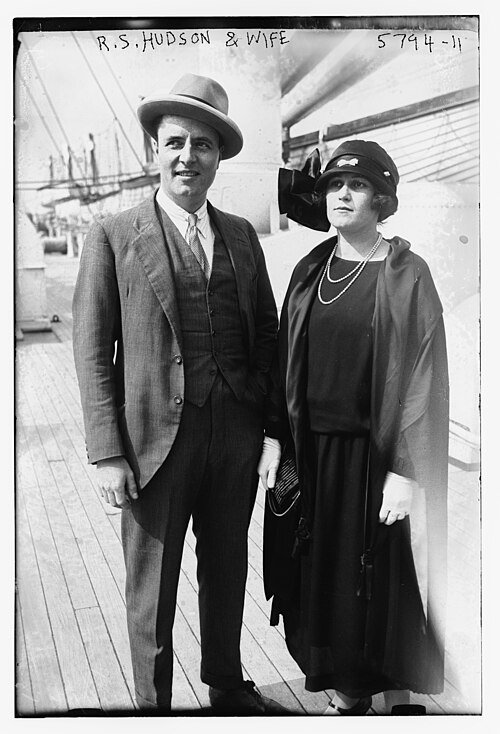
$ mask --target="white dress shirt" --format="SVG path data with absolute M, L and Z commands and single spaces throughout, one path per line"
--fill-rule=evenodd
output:
M 189 212 L 180 207 L 176 204 L 159 188 L 156 195 L 156 199 L 159 205 L 165 212 L 179 231 L 183 238 L 187 241 L 188 220 Z M 214 233 L 211 226 L 207 208 L 206 200 L 201 207 L 195 212 L 198 218 L 197 223 L 197 227 L 200 241 L 211 269 L 212 265 L 214 246 Z

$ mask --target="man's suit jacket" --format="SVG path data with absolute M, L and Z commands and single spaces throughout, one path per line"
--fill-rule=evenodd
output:
M 175 280 L 161 225 L 156 212 L 154 197 L 150 197 L 138 206 L 94 223 L 85 241 L 73 302 L 73 334 L 74 354 L 83 410 L 88 457 L 90 462 L 125 454 L 140 485 L 144 487 L 165 460 L 175 439 L 182 413 L 184 397 L 183 345 L 176 299 Z M 277 326 L 276 308 L 263 253 L 254 229 L 246 220 L 217 210 L 209 204 L 209 214 L 219 231 L 227 247 L 234 270 L 244 339 L 247 347 L 251 389 L 265 392 L 268 372 L 276 342 Z M 167 248 L 170 238 L 179 235 L 173 224 L 166 230 Z

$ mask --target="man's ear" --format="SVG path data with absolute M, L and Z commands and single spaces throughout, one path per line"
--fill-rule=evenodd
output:
M 155 155 L 158 155 L 158 143 L 157 139 L 153 138 L 151 138 L 151 143 L 153 151 Z
M 218 168 L 222 159 L 222 154 L 224 150 L 224 146 L 222 144 L 219 149 L 219 158 L 218 162 L 217 167 Z

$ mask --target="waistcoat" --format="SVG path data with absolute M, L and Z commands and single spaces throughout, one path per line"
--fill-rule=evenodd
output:
M 165 213 L 160 208 L 160 217 L 175 278 L 176 294 L 182 337 L 182 355 L 184 363 L 185 389 L 185 399 L 200 407 L 206 402 L 219 371 L 237 398 L 241 398 L 245 389 L 248 372 L 248 351 L 244 342 L 236 283 L 231 261 L 222 237 L 212 222 L 215 238 L 211 274 L 208 282 L 188 244 L 172 224 Z

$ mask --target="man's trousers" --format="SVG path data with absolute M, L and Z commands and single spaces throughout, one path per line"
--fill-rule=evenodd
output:
M 258 482 L 257 467 L 262 445 L 262 418 L 260 401 L 254 395 L 238 402 L 222 378 L 218 376 L 207 402 L 200 408 L 186 402 L 175 442 L 164 464 L 132 504 L 131 509 L 122 511 L 122 536 L 126 568 L 126 595 L 127 617 L 137 702 L 143 708 L 154 707 L 171 708 L 173 658 L 172 637 L 178 582 L 185 535 L 189 521 L 192 516 L 196 546 L 201 645 L 201 680 L 209 685 L 224 690 L 241 685 L 240 639 L 247 569 L 247 535 Z

